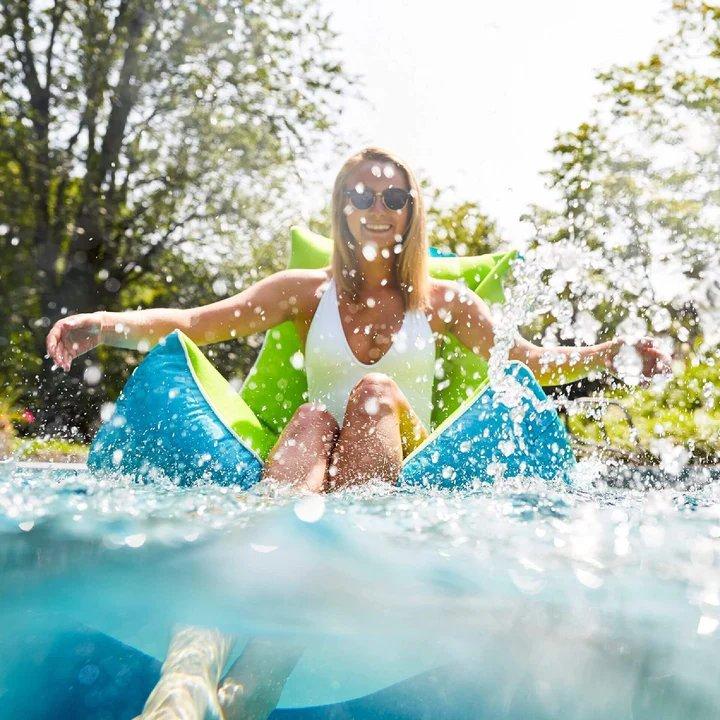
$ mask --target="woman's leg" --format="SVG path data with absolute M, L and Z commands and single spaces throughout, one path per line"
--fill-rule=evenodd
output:
M 263 480 L 271 479 L 277 482 L 299 487 L 305 487 L 314 492 L 321 492 L 326 487 L 330 456 L 339 433 L 338 423 L 329 412 L 310 403 L 305 403 L 299 407 L 287 425 L 267 458 L 262 475 Z
M 356 384 L 348 399 L 343 425 L 331 456 L 327 489 L 332 490 L 377 478 L 396 483 L 402 466 L 403 454 L 400 427 L 400 407 L 408 402 L 396 383 L 386 375 L 379 373 L 368 373 Z
M 232 666 L 218 688 L 218 698 L 224 711 L 223 720 L 265 720 L 276 707 L 288 678 L 294 669 L 304 650 L 303 646 L 279 638 L 267 639 L 253 638 L 248 642 L 241 655 Z
M 218 699 L 217 686 L 228 655 L 233 645 L 233 640 L 217 631 L 194 627 L 185 627 L 174 632 L 166 659 L 163 664 L 160 679 L 148 698 L 141 714 L 134 720 L 175 720 L 209 718 L 222 718 L 222 711 Z

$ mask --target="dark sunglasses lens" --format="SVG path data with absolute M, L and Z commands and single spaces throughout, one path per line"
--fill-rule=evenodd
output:
M 399 210 L 404 207 L 409 197 L 409 193 L 403 189 L 399 188 L 390 188 L 383 191 L 383 199 L 389 210 Z
M 363 192 L 359 192 L 356 190 L 350 190 L 349 195 L 352 204 L 358 209 L 364 210 L 370 208 L 372 205 L 374 200 L 374 196 L 372 192 L 368 190 L 364 190 Z

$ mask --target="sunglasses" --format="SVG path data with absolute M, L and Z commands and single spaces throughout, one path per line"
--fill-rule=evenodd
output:
M 408 202 L 412 202 L 412 192 L 401 188 L 392 187 L 376 193 L 369 189 L 365 189 L 358 191 L 357 189 L 345 190 L 344 193 L 349 199 L 352 205 L 357 209 L 362 210 L 366 210 L 373 206 L 376 196 L 381 196 L 384 204 L 387 209 L 393 211 L 397 211 L 403 209 Z

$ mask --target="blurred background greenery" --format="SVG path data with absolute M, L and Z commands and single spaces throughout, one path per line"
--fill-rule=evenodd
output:
M 357 92 L 358 80 L 347 72 L 328 20 L 311 1 L 57 0 L 40 3 L 4 0 L 0 20 L 0 302 L 0 452 L 18 456 L 82 457 L 83 445 L 97 428 L 102 404 L 113 400 L 141 356 L 131 351 L 102 348 L 77 362 L 69 376 L 53 371 L 44 354 L 44 337 L 61 315 L 101 309 L 200 305 L 231 294 L 285 265 L 288 229 L 298 218 L 286 198 L 303 182 L 302 169 L 321 142 L 334 144 L 340 160 L 349 149 L 337 131 L 344 96 Z M 634 437 L 623 415 L 569 417 L 571 430 L 586 441 L 609 443 L 627 457 L 717 462 L 720 451 L 719 265 L 720 175 L 717 132 L 720 123 L 720 7 L 694 0 L 671 3 L 672 29 L 651 57 L 599 73 L 603 88 L 591 117 L 556 137 L 546 177 L 559 202 L 552 208 L 529 204 L 526 219 L 535 229 L 529 253 L 551 261 L 535 266 L 553 297 L 540 299 L 523 333 L 546 344 L 595 343 L 621 333 L 659 335 L 676 360 L 676 375 L 668 385 L 639 389 L 613 382 L 586 381 L 563 390 L 565 396 L 600 395 L 623 404 L 637 429 Z M 479 198 L 449 201 L 447 190 L 424 178 L 431 245 L 463 255 L 479 254 L 507 245 Z M 206 349 L 219 370 L 239 383 L 253 362 L 262 337 L 254 336 Z M 328 209 L 309 222 L 314 230 L 328 232 Z

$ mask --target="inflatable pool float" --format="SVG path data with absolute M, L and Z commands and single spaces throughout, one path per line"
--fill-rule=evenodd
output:
M 38 636 L 18 638 L 24 650 L 24 660 L 15 667 L 4 696 L 5 706 L 12 713 L 11 717 L 26 720 L 57 720 L 63 718 L 78 720 L 129 720 L 139 715 L 148 696 L 160 678 L 162 662 L 109 636 L 79 625 L 50 639 Z M 536 714 L 532 696 L 528 697 L 508 716 L 499 707 L 487 680 L 472 668 L 462 664 L 449 664 L 418 674 L 366 695 L 342 701 L 312 706 L 274 709 L 267 720 L 418 720 L 431 717 L 437 720 L 476 720 L 480 717 L 526 718 L 533 711 L 533 717 L 546 718 L 546 714 Z
M 299 338 L 291 321 L 269 330 L 255 363 L 238 394 L 190 339 L 177 330 L 163 339 L 134 371 L 116 404 L 114 414 L 99 430 L 90 450 L 88 464 L 93 470 L 125 473 L 148 479 L 159 473 L 182 485 L 206 481 L 250 487 L 260 479 L 263 462 L 296 409 L 307 400 L 307 384 Z M 503 388 L 489 385 L 487 363 L 467 349 L 453 335 L 445 335 L 437 347 L 438 367 L 433 392 L 432 428 L 429 437 L 405 457 L 399 481 L 404 484 L 459 487 L 504 476 L 532 475 L 548 480 L 566 476 L 575 461 L 565 429 L 530 370 L 516 361 L 507 366 Z M 429 270 L 432 277 L 460 281 L 489 303 L 503 301 L 502 280 L 517 253 L 511 252 L 461 258 L 431 249 Z M 291 230 L 290 268 L 320 268 L 329 265 L 332 240 L 295 226 Z

